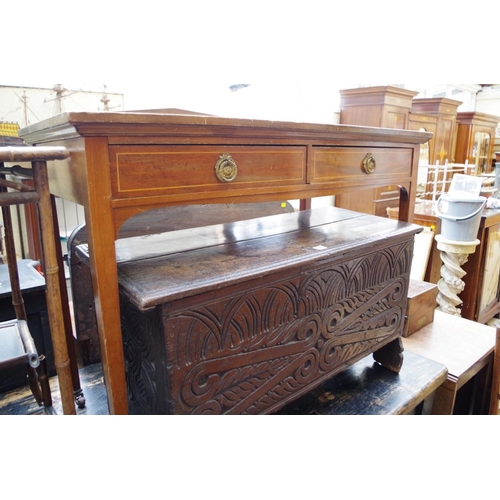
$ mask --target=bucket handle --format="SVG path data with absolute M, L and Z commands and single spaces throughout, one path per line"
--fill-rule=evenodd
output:
M 487 201 L 486 197 L 481 205 L 476 211 L 471 214 L 460 217 L 452 217 L 442 213 L 439 210 L 439 204 L 442 200 L 442 196 L 441 195 L 435 206 L 435 211 L 438 218 L 444 219 L 452 221 L 458 222 L 470 219 L 474 217 L 480 213 L 483 209 Z

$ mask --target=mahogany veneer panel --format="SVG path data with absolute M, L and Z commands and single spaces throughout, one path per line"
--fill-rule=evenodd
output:
M 306 178 L 306 149 L 302 147 L 238 147 L 222 145 L 207 147 L 197 146 L 187 150 L 183 146 L 155 147 L 151 146 L 121 147 L 117 146 L 110 148 L 110 161 L 113 192 L 116 197 L 127 197 L 166 192 L 183 193 L 216 190 L 222 187 L 229 190 L 242 186 L 246 188 L 278 183 L 282 185 L 303 184 Z M 229 154 L 237 165 L 237 175 L 233 182 L 221 184 L 214 174 L 214 168 L 222 152 Z M 286 170 L 278 167 L 284 163 L 288 166 Z M 140 164 L 140 168 L 134 167 Z
M 359 185 L 359 179 L 368 176 L 361 165 L 367 154 L 371 154 L 376 162 L 376 172 L 378 178 L 386 176 L 389 181 L 396 179 L 400 176 L 406 177 L 411 174 L 411 163 L 413 151 L 409 149 L 381 148 L 347 148 L 337 147 L 333 148 L 323 147 L 318 147 L 313 149 L 313 167 L 311 177 L 311 182 L 332 182 Z

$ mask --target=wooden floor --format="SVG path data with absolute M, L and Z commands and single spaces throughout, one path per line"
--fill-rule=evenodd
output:
M 83 409 L 77 408 L 77 415 L 108 415 L 108 408 L 105 389 L 103 382 L 102 367 L 99 363 L 84 367 L 79 370 L 81 386 L 83 390 L 86 404 Z M 6 393 L 0 394 L 0 415 L 44 415 L 44 409 L 39 407 L 36 402 L 28 387 L 27 386 Z M 51 377 L 50 382 L 54 410 L 58 414 L 63 414 L 57 377 Z

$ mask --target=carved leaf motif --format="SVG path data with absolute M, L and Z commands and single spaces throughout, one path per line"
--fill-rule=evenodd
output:
M 134 308 L 124 303 L 121 308 L 124 350 L 127 373 L 127 389 L 136 413 L 157 413 L 157 378 L 155 358 L 152 349 L 153 343 L 151 339 L 151 324 Z

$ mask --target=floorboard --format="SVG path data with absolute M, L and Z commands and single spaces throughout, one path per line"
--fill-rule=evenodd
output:
M 77 408 L 77 415 L 109 415 L 105 387 L 103 383 L 102 368 L 102 364 L 98 363 L 84 367 L 79 369 L 80 381 L 83 390 L 86 403 L 85 407 L 81 409 Z M 44 415 L 44 409 L 39 407 L 30 391 L 28 386 L 0 394 L 0 415 Z M 63 414 L 58 381 L 57 377 L 51 377 L 50 382 L 54 410 L 58 414 Z

